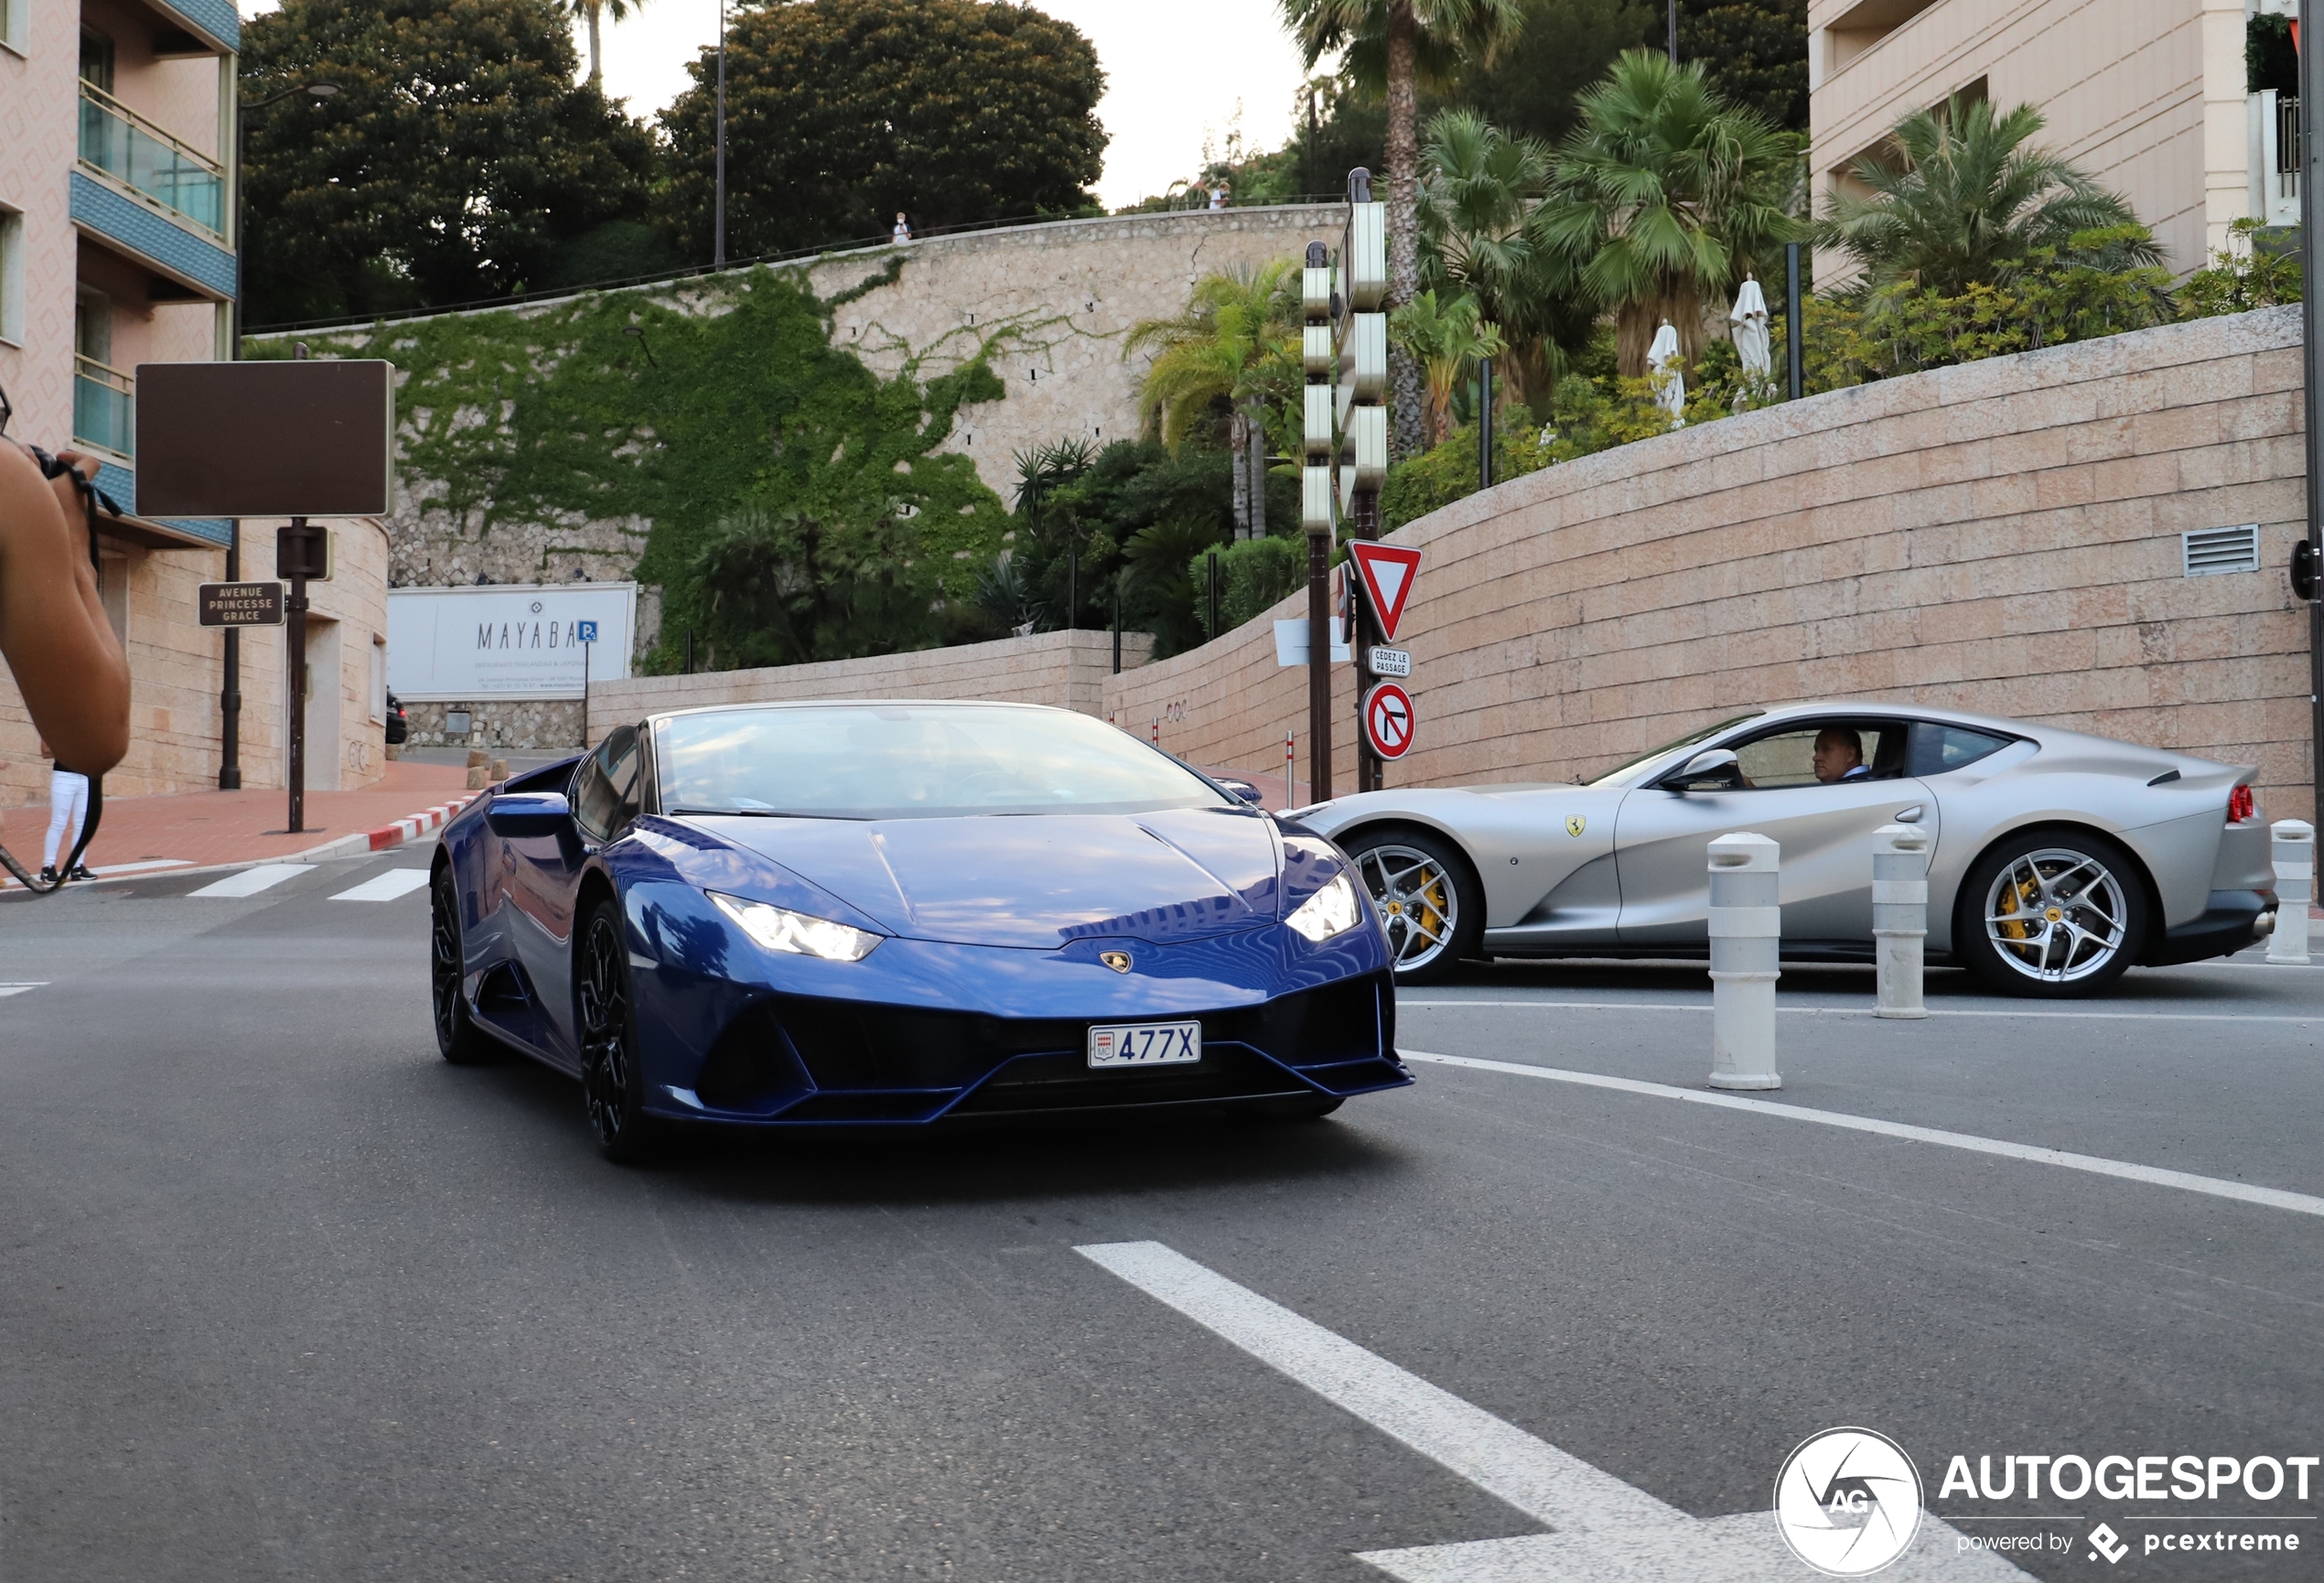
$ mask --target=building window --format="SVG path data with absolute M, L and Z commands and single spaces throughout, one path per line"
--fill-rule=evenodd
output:
M 0 0 L 0 44 L 20 54 L 26 50 L 28 27 L 27 15 L 28 0 Z
M 383 637 L 374 633 L 371 649 L 369 682 L 369 717 L 374 724 L 384 724 L 386 709 L 386 648 Z
M 18 212 L 0 208 L 0 340 L 20 345 L 23 341 L 24 264 L 24 217 Z
M 115 53 L 113 42 L 104 35 L 84 27 L 81 35 L 79 78 L 109 94 L 113 91 L 115 72 Z

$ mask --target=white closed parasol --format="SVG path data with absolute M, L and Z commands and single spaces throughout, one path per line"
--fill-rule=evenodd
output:
M 1749 275 L 1738 289 L 1729 317 L 1732 326 L 1732 337 L 1742 368 L 1755 383 L 1768 380 L 1771 372 L 1771 353 L 1768 307 L 1761 287 Z
M 1663 320 L 1649 350 L 1647 362 L 1655 391 L 1655 399 L 1672 416 L 1673 427 L 1682 426 L 1684 421 L 1685 388 L 1680 363 L 1680 348 L 1677 331 L 1668 320 Z

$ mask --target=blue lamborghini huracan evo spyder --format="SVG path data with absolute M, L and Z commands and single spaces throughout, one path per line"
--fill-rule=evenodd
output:
M 509 1047 L 579 1078 L 590 1123 L 609 1158 L 636 1158 L 678 1120 L 780 1126 L 929 1123 L 952 1117 L 1227 1104 L 1285 1116 L 1321 1115 L 1351 1095 L 1410 1083 L 1394 1049 L 1391 955 L 1373 906 L 1338 849 L 1109 725 L 1058 708 L 984 703 L 849 702 L 744 705 L 667 713 L 617 729 L 592 753 L 516 778 L 479 797 L 446 827 L 432 863 L 432 986 L 436 1030 L 446 1059 L 467 1064 Z

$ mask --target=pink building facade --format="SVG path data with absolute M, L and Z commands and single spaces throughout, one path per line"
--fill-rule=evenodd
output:
M 106 784 L 113 797 L 186 791 L 218 785 L 222 750 L 222 634 L 198 625 L 195 586 L 224 576 L 230 522 L 151 519 L 137 513 L 134 372 L 142 362 L 221 360 L 231 355 L 235 285 L 237 56 L 242 28 L 232 0 L 0 0 L 0 382 L 15 409 L 8 434 L 55 451 L 69 447 L 103 458 L 99 482 L 127 515 L 101 533 L 102 593 L 129 657 L 133 682 L 132 749 Z M 308 643 L 310 787 L 362 786 L 380 776 L 386 541 L 379 524 L 357 521 L 338 527 L 340 575 L 317 588 Z M 287 664 L 279 628 L 246 631 L 239 667 L 242 783 L 257 788 L 282 783 Z M 46 785 L 35 731 L 5 671 L 0 671 L 0 808 L 34 800 Z M 243 576 L 271 575 L 274 523 L 247 522 Z

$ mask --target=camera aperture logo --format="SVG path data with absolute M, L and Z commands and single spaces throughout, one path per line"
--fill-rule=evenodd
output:
M 1790 1453 L 1779 1475 L 1773 1502 L 1778 1529 L 1791 1550 L 1810 1567 L 1832 1577 L 1856 1578 L 1877 1572 L 1904 1554 L 1916 1535 L 1922 1513 L 1922 1486 L 1915 1465 L 1897 1443 L 1873 1430 L 1837 1427 L 1813 1436 Z

